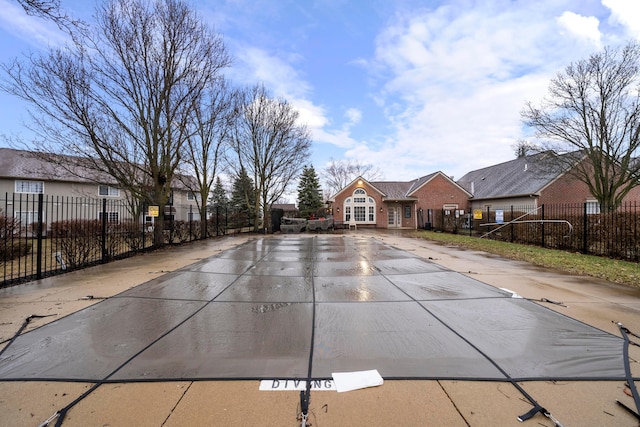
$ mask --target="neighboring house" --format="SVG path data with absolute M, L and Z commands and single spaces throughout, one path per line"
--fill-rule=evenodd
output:
M 457 215 L 467 210 L 470 193 L 441 172 L 436 172 L 411 181 L 403 182 L 381 181 L 371 183 L 360 176 L 330 199 L 333 215 L 335 220 L 361 227 L 394 228 L 407 228 L 411 229 L 422 228 L 431 221 L 431 216 L 437 211 L 452 215 Z
M 596 199 L 590 192 L 586 184 L 570 174 L 549 166 L 547 153 L 540 153 L 535 155 L 525 156 L 506 162 L 469 172 L 456 182 L 473 195 L 470 201 L 471 208 L 484 210 L 514 206 L 522 210 L 534 210 L 544 204 L 587 204 L 587 211 L 594 213 L 599 212 L 600 206 Z M 640 201 L 640 187 L 636 187 L 626 196 L 625 201 Z M 562 156 L 575 156 L 575 153 L 567 153 Z
M 32 152 L 7 148 L 0 148 L 0 199 L 2 212 L 12 210 L 15 216 L 20 218 L 23 224 L 32 223 L 37 215 L 34 206 L 35 195 L 42 194 L 53 204 L 57 206 L 74 199 L 76 204 L 80 198 L 93 199 L 106 199 L 123 206 L 127 203 L 127 193 L 120 189 L 112 177 L 87 168 L 75 167 L 71 170 L 67 167 L 61 167 L 60 163 L 67 161 L 70 165 L 69 157 L 56 155 L 49 159 Z M 195 197 L 183 184 L 178 182 L 173 191 L 172 206 L 166 208 L 166 214 L 173 214 L 176 220 L 188 220 L 190 214 L 193 220 L 199 218 Z M 130 214 L 124 209 L 114 209 L 107 213 L 110 223 L 130 219 Z M 98 219 L 103 210 L 90 210 L 82 205 L 77 214 L 88 219 Z

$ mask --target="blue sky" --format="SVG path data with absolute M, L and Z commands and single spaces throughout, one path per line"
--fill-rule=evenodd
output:
M 408 0 L 200 0 L 191 2 L 203 19 L 222 34 L 235 63 L 225 73 L 239 85 L 261 82 L 275 95 L 287 98 L 300 112 L 302 121 L 310 127 L 313 139 L 312 165 L 320 172 L 330 159 L 349 159 L 376 166 L 387 180 L 411 180 L 438 170 L 459 179 L 466 172 L 515 158 L 511 145 L 531 133 L 521 125 L 520 114 L 526 100 L 538 102 L 545 94 L 550 79 L 572 61 L 583 59 L 606 46 L 617 46 L 640 37 L 640 0 L 454 0 L 450 1 Z M 36 50 L 65 41 L 54 25 L 26 16 L 15 0 L 0 0 L 0 61 L 5 62 L 27 50 Z M 0 134 L 21 136 L 28 141 L 26 106 L 0 92 Z M 86 0 L 60 0 L 70 14 L 90 19 L 94 3 Z

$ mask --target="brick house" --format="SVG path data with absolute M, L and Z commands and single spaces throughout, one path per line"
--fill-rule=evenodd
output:
M 411 181 L 386 181 L 370 182 L 363 178 L 359 177 L 346 186 L 329 200 L 333 215 L 335 220 L 361 227 L 370 227 L 390 229 L 413 229 L 425 227 L 437 212 L 443 212 L 453 215 L 459 215 L 468 209 L 470 193 L 442 172 L 436 172 Z
M 471 194 L 470 207 L 475 210 L 479 209 L 483 210 L 516 206 L 524 210 L 533 210 L 544 204 L 587 204 L 588 212 L 598 213 L 601 207 L 586 185 L 568 172 L 562 172 L 546 163 L 546 152 L 533 155 L 525 156 L 506 162 L 469 172 L 456 182 Z M 640 202 L 640 186 L 636 186 L 625 198 L 624 202 Z M 577 157 L 575 152 L 561 155 Z

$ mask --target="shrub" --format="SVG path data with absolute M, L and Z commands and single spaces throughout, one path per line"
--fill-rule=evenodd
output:
M 26 255 L 31 252 L 32 246 L 32 242 L 28 240 L 21 239 L 11 240 L 2 239 L 0 242 L 0 258 L 6 262 Z
M 51 224 L 50 233 L 51 238 L 57 240 L 57 245 L 60 249 L 62 258 L 68 268 L 72 269 L 86 265 L 101 258 L 101 222 L 98 220 L 79 220 L 67 220 L 54 222 Z
M 32 250 L 32 242 L 28 240 L 19 238 L 20 222 L 16 218 L 4 216 L 0 216 L 0 258 L 6 262 L 26 255 Z
M 199 222 L 195 221 L 190 223 L 187 221 L 173 221 L 170 228 L 168 243 L 183 243 L 195 239 L 196 233 L 199 233 Z

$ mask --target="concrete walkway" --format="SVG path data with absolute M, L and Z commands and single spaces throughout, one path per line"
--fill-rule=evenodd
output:
M 299 393 L 285 391 L 259 392 L 257 381 L 200 381 L 196 382 L 161 382 L 100 385 L 66 414 L 63 426 L 137 426 L 238 425 L 299 426 Z M 314 426 L 430 425 L 475 426 L 541 425 L 552 426 L 553 422 L 540 414 L 521 425 L 515 418 L 531 409 L 530 403 L 511 383 L 498 382 L 450 381 L 404 381 L 385 381 L 382 386 L 345 393 L 330 391 L 312 391 L 309 422 Z M 341 237 L 359 237 L 374 238 L 496 287 L 507 288 L 563 314 L 617 335 L 619 331 L 613 321 L 621 322 L 632 331 L 640 332 L 640 290 L 582 277 L 577 277 L 538 268 L 526 263 L 506 260 L 480 252 L 466 251 L 392 233 L 378 233 L 359 230 L 344 233 Z M 11 338 L 30 314 L 53 316 L 34 319 L 27 331 L 142 283 L 245 242 L 248 237 L 229 237 L 172 248 L 28 284 L 0 290 L 0 342 Z M 581 382 L 525 382 L 520 385 L 565 426 L 638 426 L 638 421 L 617 404 L 616 399 L 633 408 L 633 400 L 625 392 L 623 381 Z M 0 382 L 0 426 L 36 426 L 89 390 L 93 384 L 57 382 Z M 633 373 L 638 378 L 640 354 L 639 347 L 631 347 Z M 542 302 L 542 299 L 563 302 L 563 306 Z

